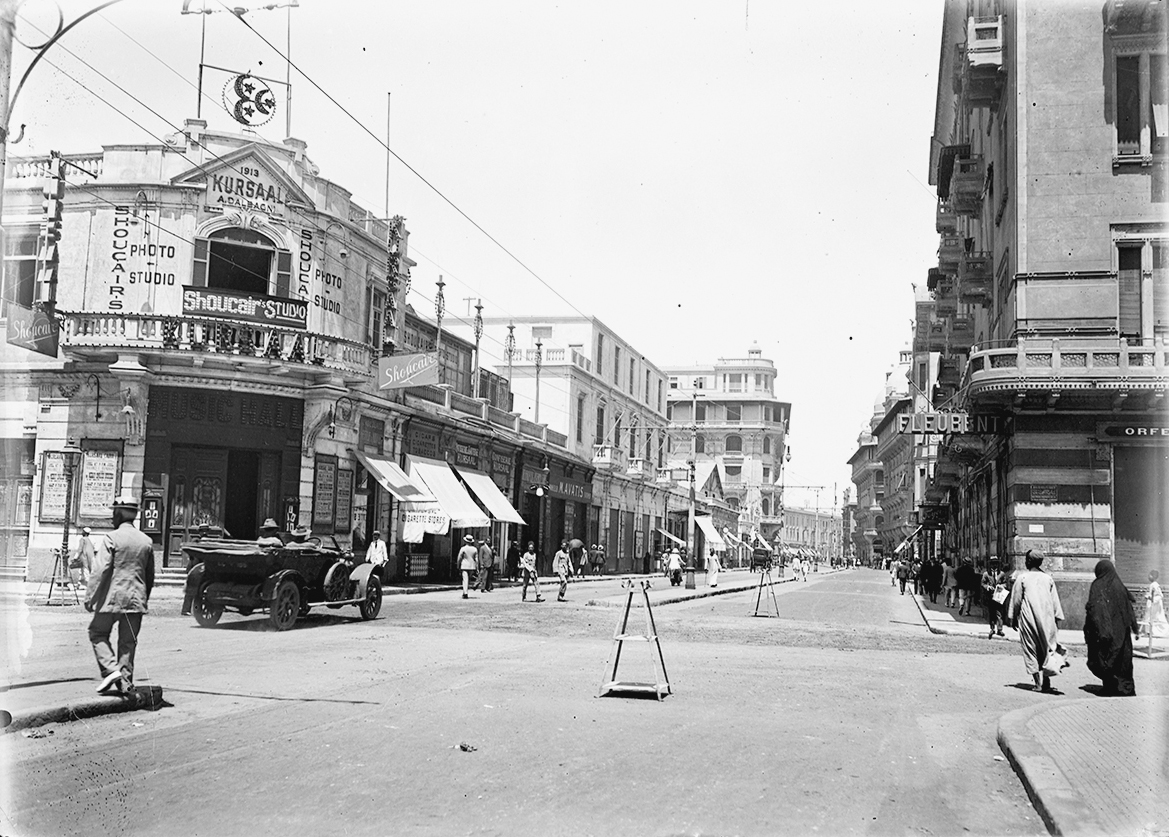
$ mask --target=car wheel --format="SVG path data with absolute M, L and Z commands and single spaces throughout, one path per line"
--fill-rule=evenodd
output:
M 371 575 L 367 582 L 366 593 L 363 601 L 359 606 L 362 619 L 367 621 L 375 618 L 379 614 L 382 601 L 382 589 L 381 584 L 377 577 Z
M 211 627 L 217 624 L 225 609 L 221 606 L 208 604 L 206 594 L 208 585 L 204 584 L 197 592 L 192 608 L 193 614 L 198 624 L 203 627 Z
M 294 581 L 286 579 L 278 583 L 269 613 L 270 622 L 277 631 L 282 631 L 291 628 L 296 621 L 300 608 L 300 596 L 299 589 Z

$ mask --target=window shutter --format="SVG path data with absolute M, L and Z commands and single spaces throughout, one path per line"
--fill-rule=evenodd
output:
M 277 259 L 276 296 L 281 297 L 289 297 L 291 285 L 291 252 L 284 250 L 277 250 Z
M 1154 330 L 1163 333 L 1169 331 L 1169 270 L 1166 261 L 1169 256 L 1169 245 L 1162 243 L 1154 243 L 1152 247 L 1153 263 L 1153 296 Z
M 1121 247 L 1119 251 L 1118 291 L 1119 299 L 1119 318 L 1118 325 L 1121 336 L 1140 336 L 1141 318 L 1141 249 L 1137 247 Z
M 202 237 L 196 237 L 194 243 L 194 250 L 192 280 L 192 284 L 197 287 L 207 287 L 208 257 L 209 239 Z

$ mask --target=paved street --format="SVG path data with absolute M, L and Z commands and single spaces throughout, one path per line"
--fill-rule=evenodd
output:
M 262 618 L 225 617 L 221 627 L 208 631 L 177 615 L 178 597 L 159 598 L 143 632 L 139 672 L 163 687 L 171 708 L 48 726 L 44 738 L 4 735 L 5 774 L 21 778 L 5 801 L 6 834 L 317 833 L 506 834 L 720 833 L 1041 834 L 1046 830 L 995 742 L 997 720 L 1007 712 L 1056 699 L 1019 688 L 1027 680 L 1015 643 L 929 634 L 911 598 L 898 595 L 883 572 L 855 570 L 778 586 L 781 619 L 753 618 L 754 590 L 659 606 L 654 612 L 675 694 L 663 701 L 596 697 L 622 595 L 618 580 L 572 585 L 568 604 L 520 602 L 518 590 L 505 588 L 466 602 L 455 592 L 388 597 L 382 618 L 369 624 L 325 612 L 284 633 L 270 632 Z M 77 688 L 89 692 L 93 667 L 83 642 L 84 615 L 71 609 L 33 607 L 37 636 L 75 637 Z M 644 645 L 626 649 L 621 674 L 639 680 L 651 674 Z M 1059 683 L 1067 694 L 1092 681 L 1079 660 Z M 1169 691 L 1161 664 L 1158 683 L 1138 681 L 1144 693 Z M 670 595 L 663 583 L 652 594 Z

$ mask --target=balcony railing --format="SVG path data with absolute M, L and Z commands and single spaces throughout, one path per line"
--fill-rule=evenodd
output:
M 962 254 L 958 270 L 958 299 L 962 302 L 972 304 L 986 304 L 991 299 L 992 255 L 989 251 L 975 251 Z
M 964 245 L 962 239 L 956 235 L 942 235 L 938 251 L 939 271 L 943 274 L 947 273 L 952 274 L 957 270 L 960 259 L 964 251 Z
M 62 312 L 66 318 L 61 340 L 67 350 L 104 349 L 113 350 L 194 352 L 323 367 L 366 378 L 373 376 L 373 349 L 368 345 L 315 333 L 205 319 L 135 313 L 91 312 Z
M 982 206 L 986 172 L 984 160 L 980 154 L 955 159 L 950 185 L 950 202 L 957 214 L 967 216 L 978 216 Z
M 952 350 L 965 352 L 969 350 L 973 344 L 974 336 L 974 323 L 970 317 L 962 316 L 955 316 L 949 320 L 949 345 Z
M 600 468 L 622 468 L 624 464 L 624 454 L 621 448 L 610 444 L 603 444 L 601 445 L 594 445 L 593 458 L 593 465 Z
M 957 214 L 954 210 L 949 201 L 940 200 L 937 202 L 936 217 L 936 231 L 940 234 L 956 234 L 957 230 Z
M 1131 346 L 1123 339 L 1102 337 L 1087 339 L 1069 339 L 1066 346 L 1061 339 L 1020 339 L 1017 345 L 991 348 L 977 346 L 972 350 L 966 372 L 967 392 L 970 399 L 1025 401 L 1028 391 L 1037 391 L 1049 400 L 1082 401 L 1117 408 L 1128 402 L 1137 408 L 1155 409 L 1163 399 L 1166 386 L 1167 347 L 1162 336 L 1153 345 Z M 1131 396 L 1144 393 L 1143 401 Z

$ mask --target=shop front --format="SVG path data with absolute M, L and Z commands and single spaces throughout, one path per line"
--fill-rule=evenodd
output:
M 265 394 L 212 389 L 155 386 L 150 389 L 144 466 L 143 503 L 156 502 L 160 508 L 157 531 L 147 531 L 163 550 L 163 566 L 184 566 L 181 544 L 203 533 L 246 539 L 256 537 L 260 523 L 271 516 L 285 531 L 294 528 L 298 521 L 303 409 L 302 400 Z M 317 468 L 319 485 L 329 482 L 334 504 L 330 508 L 330 524 L 335 523 L 336 480 L 344 478 L 334 463 Z

